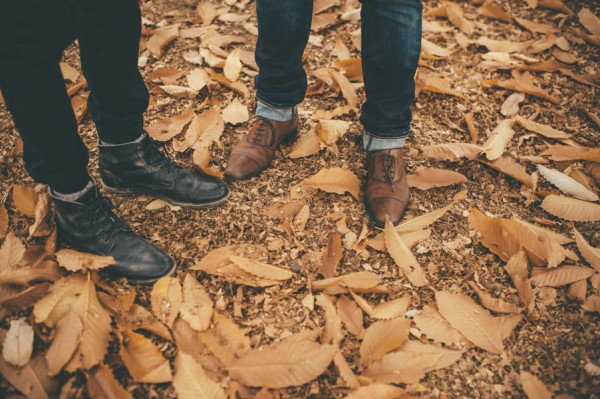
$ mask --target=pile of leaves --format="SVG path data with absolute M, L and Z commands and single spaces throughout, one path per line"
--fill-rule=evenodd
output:
M 212 223 L 202 235 L 192 213 L 156 199 L 144 205 L 124 201 L 120 214 L 179 259 L 179 273 L 143 288 L 105 279 L 101 275 L 115 260 L 57 247 L 50 202 L 44 188 L 18 184 L 20 147 L 2 147 L 2 162 L 11 162 L 0 212 L 0 294 L 1 392 L 31 397 L 330 398 L 388 398 L 469 395 L 544 398 L 591 394 L 600 374 L 600 353 L 593 349 L 597 337 L 581 336 L 588 357 L 578 359 L 576 372 L 523 362 L 522 347 L 548 352 L 540 334 L 533 339 L 525 335 L 550 327 L 558 313 L 575 316 L 565 333 L 596 331 L 600 309 L 599 187 L 600 177 L 599 118 L 582 95 L 575 104 L 548 81 L 548 76 L 567 78 L 560 83 L 597 98 L 598 73 L 583 57 L 597 60 L 600 30 L 597 10 L 556 0 L 520 0 L 511 8 L 494 0 L 462 2 L 426 2 L 423 48 L 417 80 L 416 143 L 407 145 L 408 159 L 420 159 L 408 176 L 414 199 L 405 222 L 378 231 L 362 216 L 360 175 L 364 173 L 355 138 L 361 134 L 353 125 L 364 90 L 360 56 L 360 3 L 353 0 L 316 0 L 309 49 L 319 57 L 307 57 L 309 84 L 301 136 L 283 155 L 294 176 L 270 172 L 235 188 L 229 209 L 208 211 L 200 220 Z M 258 72 L 251 48 L 257 32 L 253 1 L 227 0 L 172 4 L 144 4 L 144 26 L 139 63 L 152 92 L 148 131 L 172 156 L 216 177 L 222 177 L 223 160 L 250 117 L 252 77 Z M 86 81 L 70 59 L 60 64 L 78 121 L 90 141 Z M 566 123 L 555 123 L 545 114 L 561 107 L 577 114 L 581 131 Z

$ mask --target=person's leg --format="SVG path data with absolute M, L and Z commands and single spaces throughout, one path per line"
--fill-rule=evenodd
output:
M 258 26 L 258 37 L 255 52 L 256 61 L 259 68 L 259 73 L 255 78 L 257 105 L 257 114 L 276 121 L 285 121 L 290 120 L 295 116 L 293 108 L 303 100 L 307 89 L 306 73 L 303 67 L 302 56 L 310 35 L 313 7 L 313 0 L 305 0 L 283 1 L 277 0 L 257 0 L 256 6 Z
M 369 151 L 402 147 L 406 136 L 410 133 L 410 125 L 412 117 L 410 106 L 414 99 L 415 86 L 414 77 L 417 69 L 421 46 L 422 16 L 422 5 L 420 0 L 362 0 L 362 58 L 366 99 L 362 107 L 361 121 L 365 129 L 364 146 Z
M 303 67 L 302 56 L 309 38 L 312 18 L 313 0 L 295 0 L 291 1 L 269 0 L 257 0 L 258 37 L 255 53 L 255 57 L 260 73 L 255 77 L 256 95 L 256 119 L 249 129 L 248 134 L 233 147 L 225 172 L 225 177 L 230 180 L 242 180 L 258 175 L 270 165 L 277 148 L 281 143 L 293 140 L 297 136 L 298 118 L 296 107 L 304 98 L 307 87 L 307 77 Z
M 363 144 L 368 153 L 367 158 L 368 170 L 364 194 L 365 205 L 368 216 L 379 227 L 383 227 L 388 219 L 394 225 L 399 223 L 409 203 L 409 190 L 402 148 L 406 137 L 410 132 L 410 125 L 412 117 L 410 106 L 414 99 L 415 84 L 414 79 L 419 60 L 421 41 L 422 5 L 419 0 L 362 0 L 362 55 L 366 100 L 362 108 L 361 121 L 364 127 Z
M 137 65 L 141 30 L 141 16 L 138 0 L 70 0 L 76 26 L 81 58 L 82 71 L 91 91 L 88 102 L 92 117 L 96 125 L 101 142 L 119 144 L 134 141 L 144 133 L 143 124 L 143 114 L 148 106 L 149 94 Z
M 35 65 L 24 65 L 16 67 L 5 67 L 0 69 L 0 85 L 5 101 L 23 141 L 25 167 L 35 181 L 46 184 L 56 191 L 62 193 L 73 193 L 81 190 L 91 181 L 87 170 L 88 153 L 77 132 L 77 125 L 61 73 L 56 59 Z

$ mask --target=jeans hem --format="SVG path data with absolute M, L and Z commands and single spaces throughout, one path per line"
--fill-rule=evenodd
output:
M 258 94 L 255 94 L 256 99 L 259 100 L 268 106 L 275 109 L 286 109 L 298 106 L 301 103 L 294 103 L 289 105 L 281 104 L 276 104 L 271 101 L 265 99 L 257 93 Z
M 404 130 L 399 133 L 391 133 L 394 135 L 386 134 L 375 133 L 365 128 L 363 130 L 366 135 L 380 139 L 392 139 L 405 138 L 407 137 L 414 132 L 411 128 Z

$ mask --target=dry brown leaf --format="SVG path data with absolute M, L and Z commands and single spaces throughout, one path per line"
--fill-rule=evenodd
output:
M 450 325 L 435 308 L 429 305 L 425 305 L 422 311 L 412 319 L 417 327 L 428 339 L 448 345 L 452 345 L 466 342 L 466 340 L 460 333 L 450 326 Z
M 558 188 L 564 193 L 575 198 L 586 201 L 597 201 L 600 199 L 596 194 L 574 179 L 563 173 L 557 170 L 544 167 L 543 165 L 537 165 L 539 171 L 542 176 L 551 183 Z
M 444 58 L 447 57 L 452 53 L 449 49 L 442 47 L 422 37 L 422 53 Z
M 333 361 L 336 367 L 341 378 L 343 379 L 347 386 L 354 389 L 360 387 L 360 383 L 357 377 L 354 373 L 350 366 L 347 362 L 340 350 L 338 350 L 335 355 Z
M 363 321 L 363 314 L 361 310 L 356 303 L 345 296 L 341 296 L 336 303 L 337 311 L 342 321 L 350 333 L 358 337 L 362 336 L 364 330 Z
M 519 181 L 529 187 L 534 189 L 537 187 L 538 175 L 536 174 L 529 175 L 525 167 L 519 164 L 510 158 L 506 157 L 502 157 L 490 162 L 481 162 Z
M 209 75 L 210 79 L 218 83 L 223 86 L 228 88 L 239 94 L 245 98 L 249 97 L 250 93 L 248 89 L 242 82 L 238 81 L 233 82 L 223 75 L 213 71 L 209 71 Z
M 159 320 L 171 328 L 178 314 L 183 301 L 182 296 L 182 289 L 178 278 L 166 276 L 157 281 L 153 286 L 150 296 L 152 308 L 152 311 Z
M 19 368 L 12 366 L 0 358 L 0 373 L 4 379 L 23 394 L 30 398 L 48 399 L 56 397 L 57 381 L 48 376 L 48 372 L 46 363 L 42 355 L 34 356 L 25 366 Z M 4 335 L 4 330 L 0 330 L 0 342 Z
M 247 353 L 250 349 L 250 339 L 246 336 L 248 329 L 242 329 L 230 319 L 214 311 L 213 318 L 215 323 L 213 327 L 203 332 L 199 333 L 199 337 L 208 350 L 226 366 L 230 366 L 238 359 Z
M 491 87 L 494 86 L 516 91 L 535 96 L 554 103 L 558 103 L 559 99 L 553 96 L 547 91 L 539 87 L 535 86 L 533 76 L 527 72 L 521 74 L 517 71 L 513 71 L 513 78 L 509 80 L 500 81 L 496 79 L 482 82 L 486 85 Z
M 512 126 L 515 122 L 511 119 L 501 121 L 493 131 L 488 139 L 483 145 L 483 151 L 488 159 L 493 161 L 501 157 L 515 133 Z
M 588 8 L 583 8 L 579 11 L 578 16 L 579 22 L 591 33 L 594 35 L 600 35 L 600 19 Z
M 529 399 L 551 399 L 552 395 L 545 385 L 540 381 L 537 377 L 530 373 L 525 371 L 521 371 L 519 377 L 519 381 L 521 385 L 523 390 Z
M 112 369 L 103 363 L 101 363 L 95 370 L 90 373 L 86 374 L 87 380 L 87 386 L 92 397 L 100 399 L 132 399 L 133 397 L 130 392 L 125 389 L 114 377 Z
M 475 28 L 475 25 L 464 17 L 464 12 L 458 3 L 448 2 L 446 5 L 446 14 L 449 21 L 463 32 L 468 35 L 472 34 Z
M 545 198 L 541 205 L 542 208 L 549 213 L 560 218 L 568 220 L 586 222 L 595 222 L 600 221 L 600 205 L 576 199 L 551 194 Z
M 476 293 L 482 305 L 489 310 L 498 313 L 519 313 L 520 309 L 516 306 L 511 303 L 504 301 L 501 299 L 492 297 L 487 291 L 482 289 L 474 282 L 470 282 L 469 284 Z
M 328 72 L 331 77 L 335 82 L 341 91 L 348 104 L 352 108 L 356 108 L 358 100 L 354 87 L 345 75 L 339 72 L 329 68 Z
M 211 108 L 194 117 L 181 140 L 177 139 L 173 141 L 173 146 L 176 151 L 184 151 L 190 148 L 194 148 L 195 152 L 201 149 L 208 149 L 214 143 L 218 142 L 224 130 L 224 122 L 220 113 L 217 109 Z
M 574 228 L 574 233 L 578 249 L 586 261 L 595 269 L 600 272 L 600 248 L 596 248 L 591 246 L 585 239 L 578 230 Z
M 500 354 L 504 352 L 500 331 L 496 327 L 495 320 L 487 310 L 481 307 L 468 297 L 462 294 L 456 294 L 445 291 L 437 291 L 435 295 L 440 312 L 449 323 L 470 341 L 474 344 L 483 349 L 493 353 Z
M 203 68 L 197 68 L 188 73 L 187 78 L 188 86 L 192 89 L 198 92 L 204 88 L 207 84 L 209 80 L 208 75 Z
M 65 367 L 65 371 L 72 372 L 79 369 L 89 369 L 102 361 L 107 352 L 110 339 L 111 325 L 111 317 L 99 302 L 94 284 L 89 275 L 78 298 L 74 301 L 70 307 L 70 311 L 76 314 L 81 320 L 83 327 L 81 335 L 80 343 L 68 364 Z
M 589 312 L 593 312 L 600 313 L 600 295 L 591 295 L 585 302 L 582 306 L 583 309 Z
M 552 25 L 534 22 L 526 19 L 520 18 L 515 18 L 515 20 L 519 25 L 533 33 L 550 33 L 558 31 L 558 29 Z
M 451 83 L 448 79 L 440 77 L 434 76 L 426 76 L 424 82 L 424 87 L 423 89 L 428 91 L 455 96 L 466 100 L 467 98 L 465 95 L 451 88 Z
M 197 91 L 189 87 L 182 86 L 176 85 L 162 85 L 158 87 L 165 93 L 172 97 L 181 98 L 188 98 L 192 99 L 199 95 Z
M 350 126 L 350 122 L 345 121 L 341 120 L 330 120 L 320 119 L 315 128 L 315 134 L 321 139 L 324 144 L 329 145 L 333 144 L 347 132 Z
M 407 341 L 411 320 L 403 318 L 398 318 L 394 319 L 377 321 L 365 330 L 364 337 L 360 347 L 360 361 L 362 365 L 366 365 L 375 361 L 391 351 L 398 348 Z
M 393 385 L 384 384 L 378 383 L 371 383 L 371 384 L 363 386 L 348 394 L 344 399 L 395 399 L 408 398 L 409 396 L 407 393 L 405 396 L 405 391 L 402 389 Z
M 418 231 L 424 229 L 442 217 L 458 202 L 466 198 L 466 191 L 462 191 L 455 195 L 450 204 L 444 207 L 408 220 L 397 225 L 394 229 L 400 234 Z
M 387 219 L 384 232 L 386 248 L 396 264 L 402 271 L 413 286 L 420 287 L 424 286 L 428 283 L 425 274 L 418 263 L 415 257 L 398 234 L 391 222 Z
M 332 345 L 322 345 L 306 340 L 298 342 L 284 341 L 280 343 L 264 347 L 260 350 L 253 350 L 242 357 L 228 368 L 231 377 L 244 385 L 277 389 L 292 386 L 302 385 L 313 380 L 322 374 L 328 367 L 337 351 L 336 347 Z
M 196 8 L 196 12 L 201 19 L 203 25 L 211 25 L 214 19 L 218 14 L 217 10 L 213 3 L 207 1 L 201 2 L 197 4 Z
M 9 219 L 7 211 L 4 205 L 0 205 L 0 238 L 4 238 L 6 235 L 8 231 L 9 225 Z
M 434 168 L 420 167 L 413 173 L 407 176 L 407 179 L 409 187 L 415 187 L 422 190 L 426 190 L 435 187 L 440 187 L 464 183 L 468 182 L 468 179 L 463 175 L 457 172 L 441 169 Z
M 80 274 L 72 274 L 54 283 L 50 288 L 48 294 L 34 305 L 33 312 L 36 323 L 42 323 L 51 328 L 71 309 L 71 305 L 80 295 L 86 282 L 85 278 Z
M 239 267 L 246 272 L 263 279 L 282 281 L 287 280 L 293 277 L 293 273 L 291 271 L 250 259 L 233 255 L 230 256 L 230 260 Z
M 540 155 L 549 155 L 552 160 L 557 161 L 562 161 L 585 160 L 593 162 L 600 162 L 600 148 L 594 148 L 578 147 L 558 145 L 554 145 L 544 152 Z
M 435 145 L 420 147 L 425 156 L 432 159 L 448 161 L 449 160 L 456 160 L 463 157 L 468 159 L 473 160 L 479 157 L 483 150 L 481 146 L 475 144 L 465 143 L 448 143 L 444 144 Z
M 342 320 L 336 309 L 330 296 L 323 294 L 319 294 L 316 298 L 316 304 L 325 310 L 325 327 L 322 338 L 322 342 L 328 344 L 332 343 L 337 347 L 343 338 L 344 336 L 342 329 Z
M 6 362 L 18 367 L 22 367 L 30 361 L 33 350 L 34 332 L 32 328 L 23 317 L 12 321 L 11 322 L 2 346 L 2 356 Z
M 360 195 L 360 180 L 349 170 L 337 167 L 332 168 L 322 169 L 316 174 L 307 179 L 303 180 L 300 184 L 303 186 L 339 194 L 343 194 L 348 191 L 355 199 L 359 199 Z
M 232 82 L 234 82 L 238 80 L 243 67 L 240 58 L 240 49 L 235 49 L 227 56 L 223 70 L 224 76 Z
M 523 52 L 530 47 L 533 41 L 519 42 L 496 40 L 494 40 L 484 36 L 478 38 L 476 42 L 478 45 L 486 47 L 489 51 L 493 52 L 504 53 L 518 53 Z
M 511 16 L 501 7 L 495 4 L 494 0 L 486 0 L 482 6 L 478 9 L 478 13 L 491 18 L 498 19 L 502 20 L 506 22 L 510 22 Z
M 142 329 L 150 332 L 166 340 L 171 341 L 173 340 L 168 328 L 162 323 L 149 311 L 145 308 L 136 304 L 133 304 L 128 311 L 117 313 L 117 320 L 118 324 L 121 328 L 135 330 Z
M 540 287 L 557 287 L 569 284 L 578 281 L 586 279 L 595 273 L 594 269 L 586 267 L 570 266 L 561 266 L 536 275 L 530 278 L 531 283 L 535 286 Z
M 515 314 L 511 315 L 497 317 L 495 319 L 496 322 L 502 338 L 502 340 L 508 339 L 516 327 L 521 321 L 523 318 L 523 314 Z
M 210 378 L 199 363 L 190 355 L 180 352 L 175 361 L 175 367 L 176 371 L 173 380 L 173 385 L 179 399 L 226 399 L 227 395 L 221 385 Z
M 168 360 L 164 358 L 160 352 L 154 345 L 151 340 L 130 330 L 123 330 L 120 335 L 121 346 L 119 353 L 124 364 L 135 382 L 150 383 L 160 383 L 172 381 L 172 375 Z
M 520 250 L 509 259 L 505 267 L 507 272 L 511 278 L 520 298 L 525 305 L 529 312 L 533 311 L 535 295 L 532 288 L 530 280 L 528 278 L 528 265 L 526 256 L 524 250 Z
M 341 260 L 343 255 L 343 251 L 341 239 L 338 232 L 334 231 L 331 235 L 329 240 L 327 246 L 324 251 L 321 258 L 321 264 L 318 271 L 320 274 L 327 278 L 331 278 L 335 276 L 337 268 Z
M 35 213 L 35 205 L 37 202 L 38 195 L 33 188 L 26 186 L 17 184 L 13 184 L 13 188 L 12 195 L 14 205 L 17 210 L 26 216 L 30 217 L 34 217 Z
M 514 235 L 507 232 L 503 224 L 503 219 L 495 219 L 487 216 L 482 213 L 476 208 L 471 208 L 468 219 L 470 227 L 480 232 L 482 237 L 482 244 L 502 259 L 506 261 L 513 255 L 519 251 L 521 244 Z
M 101 256 L 88 253 L 84 253 L 69 249 L 62 249 L 55 254 L 59 265 L 72 272 L 79 271 L 98 270 L 106 267 L 115 264 L 115 260 L 110 256 Z
M 288 156 L 293 159 L 300 158 L 316 154 L 320 151 L 321 147 L 321 143 L 320 138 L 316 134 L 314 130 L 309 130 L 308 132 L 302 133 L 294 143 L 291 148 Z
M 179 24 L 176 24 L 156 29 L 151 37 L 146 44 L 146 49 L 153 55 L 157 58 L 161 56 L 162 51 L 164 47 L 177 38 L 178 34 Z
M 235 97 L 230 104 L 223 110 L 222 117 L 225 123 L 229 123 L 235 125 L 247 121 L 250 117 L 247 107 L 243 104 Z
M 180 308 L 180 312 L 181 318 L 187 322 L 195 331 L 203 331 L 209 328 L 213 313 L 213 303 L 209 295 L 204 288 L 191 274 L 187 274 L 184 279 L 182 293 L 183 301 Z
M 508 96 L 504 102 L 501 107 L 501 114 L 505 116 L 513 116 L 519 112 L 519 106 L 525 99 L 524 94 L 520 93 L 513 93 Z
M 161 141 L 167 141 L 181 133 L 190 122 L 194 116 L 194 109 L 190 106 L 181 113 L 170 118 L 162 119 L 145 128 L 148 133 L 154 140 Z
M 56 326 L 56 332 L 50 346 L 45 355 L 48 365 L 49 375 L 57 375 L 69 361 L 72 357 L 80 343 L 84 327 L 80 317 L 75 311 L 68 311 L 58 322 Z
M 23 310 L 31 306 L 40 299 L 46 295 L 50 287 L 50 283 L 40 283 L 42 284 L 37 284 L 18 292 L 13 295 L 0 300 L 0 305 L 8 311 L 18 311 Z
M 566 133 L 546 125 L 541 124 L 522 117 L 520 116 L 516 116 L 515 119 L 518 124 L 522 127 L 527 130 L 541 135 L 545 137 L 556 139 L 567 139 L 572 137 L 572 135 Z
M 573 283 L 569 286 L 568 296 L 571 298 L 577 299 L 583 302 L 585 302 L 587 294 L 587 280 L 580 280 L 580 281 Z
M 377 319 L 391 319 L 399 317 L 404 315 L 408 309 L 411 303 L 411 299 L 409 295 L 405 295 L 405 296 L 386 302 L 381 303 L 374 308 L 372 312 L 371 317 Z

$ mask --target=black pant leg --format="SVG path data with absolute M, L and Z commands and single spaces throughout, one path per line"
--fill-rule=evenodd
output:
M 26 169 L 34 180 L 48 185 L 53 189 L 62 193 L 72 193 L 80 190 L 90 181 L 87 169 L 88 153 L 78 134 L 76 121 L 58 64 L 58 59 L 27 66 L 0 68 L 0 86 L 6 103 L 24 143 L 24 158 Z
M 143 113 L 147 108 L 149 97 L 147 89 L 137 66 L 141 31 L 141 15 L 138 0 L 71 0 L 76 23 L 81 57 L 82 70 L 90 88 L 89 106 L 101 140 L 110 143 L 122 143 L 134 140 L 143 133 Z

